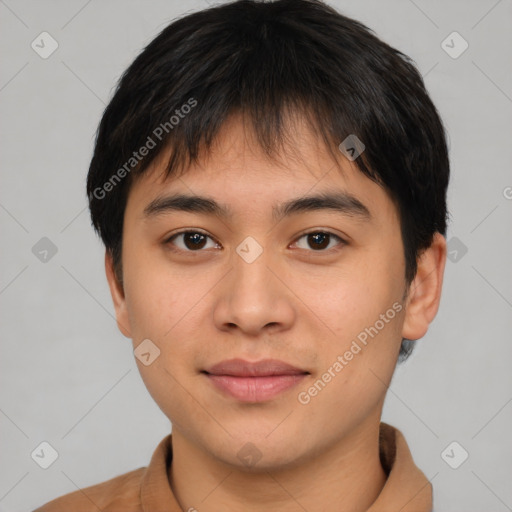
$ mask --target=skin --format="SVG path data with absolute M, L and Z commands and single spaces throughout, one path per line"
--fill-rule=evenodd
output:
M 173 459 L 169 472 L 169 482 L 183 510 L 193 507 L 201 511 L 237 510 L 252 511 L 340 511 L 364 511 L 375 501 L 386 480 L 378 455 L 378 429 L 385 395 L 394 370 L 402 338 L 421 339 L 438 310 L 446 255 L 445 239 L 437 233 L 431 246 L 419 258 L 417 275 L 409 287 L 405 281 L 405 263 L 397 209 L 385 190 L 364 176 L 341 152 L 336 162 L 305 124 L 297 123 L 292 131 L 295 145 L 282 152 L 278 162 L 267 159 L 258 147 L 250 130 L 235 116 L 225 123 L 213 149 L 200 163 L 192 165 L 181 177 L 164 179 L 162 170 L 170 153 L 163 153 L 144 176 L 133 183 L 125 211 L 122 248 L 123 286 L 115 280 L 111 257 L 106 253 L 106 271 L 121 332 L 136 345 L 149 338 L 162 352 L 149 367 L 136 360 L 148 391 L 172 423 Z M 275 357 L 311 373 L 297 386 L 263 403 L 242 403 L 219 392 L 200 371 L 216 363 L 237 357 L 252 361 Z M 371 218 L 326 210 L 298 213 L 276 222 L 271 215 L 273 205 L 308 194 L 334 190 L 349 192 L 368 208 Z M 347 351 L 358 334 L 374 324 L 395 302 L 404 307 L 324 388 L 305 405 L 298 401 L 298 393 L 309 388 Z M 153 199 L 175 192 L 204 195 L 230 207 L 234 217 L 225 220 L 210 214 L 170 211 L 147 217 L 143 211 Z M 263 248 L 263 253 L 252 263 L 245 262 L 235 249 L 249 235 Z M 208 233 L 203 249 L 187 249 L 183 235 L 168 241 L 171 235 L 186 229 Z M 318 250 L 302 232 L 330 232 L 345 240 L 344 244 L 332 236 L 327 248 Z M 236 455 L 248 441 L 257 447 L 262 459 L 249 468 Z

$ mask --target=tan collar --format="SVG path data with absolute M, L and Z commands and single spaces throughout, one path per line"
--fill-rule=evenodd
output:
M 367 512 L 432 512 L 432 486 L 423 473 L 415 464 L 405 438 L 399 430 L 388 424 L 381 422 L 379 436 L 379 444 L 381 464 L 388 475 L 386 482 L 377 499 Z
M 399 430 L 385 423 L 381 423 L 379 441 L 381 463 L 388 477 L 385 485 L 377 499 L 367 512 L 432 512 L 432 486 L 423 473 L 414 463 L 410 451 L 403 435 Z M 160 443 L 155 451 L 144 475 L 141 486 L 141 499 L 144 512 L 182 512 L 169 484 L 167 470 L 172 458 L 172 448 L 171 435 L 167 435 Z

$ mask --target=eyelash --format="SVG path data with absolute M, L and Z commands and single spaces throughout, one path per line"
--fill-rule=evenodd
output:
M 340 243 L 337 245 L 347 245 L 346 241 L 338 235 L 326 230 L 320 230 L 316 229 L 303 233 L 297 237 L 294 243 L 307 236 L 313 234 L 323 234 L 335 239 Z M 203 235 L 217 243 L 210 235 L 198 229 L 186 230 L 175 233 L 166 239 L 164 244 L 173 246 L 172 241 L 180 235 L 191 234 L 199 234 Z M 339 249 L 339 247 L 335 248 L 314 250 L 312 249 L 303 249 L 308 252 L 317 253 L 327 253 L 333 250 Z M 204 251 L 201 249 L 195 250 L 184 249 L 173 247 L 172 250 L 178 252 L 184 252 L 191 253 Z

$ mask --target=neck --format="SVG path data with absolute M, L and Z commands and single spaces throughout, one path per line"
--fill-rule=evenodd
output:
M 378 439 L 379 423 L 373 423 L 364 428 L 358 426 L 357 430 L 320 452 L 305 456 L 290 468 L 274 470 L 245 471 L 220 461 L 201 449 L 178 429 L 173 427 L 172 440 L 173 454 L 172 463 L 169 469 L 169 481 L 178 502 L 184 511 L 197 509 L 202 512 L 225 510 L 243 510 L 249 512 L 292 512 L 308 510 L 321 510 L 325 512 L 365 512 L 376 499 L 385 484 L 386 475 L 380 463 Z

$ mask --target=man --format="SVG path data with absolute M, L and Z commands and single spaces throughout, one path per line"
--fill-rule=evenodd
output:
M 121 332 L 132 340 L 140 372 L 149 392 L 172 424 L 172 432 L 158 446 L 149 465 L 53 501 L 38 511 L 284 511 L 431 511 L 432 486 L 415 464 L 402 433 L 380 421 L 385 395 L 396 365 L 410 354 L 414 342 L 425 334 L 438 309 L 446 255 L 446 194 L 449 166 L 444 128 L 416 69 L 407 57 L 384 43 L 361 24 L 342 15 L 318 0 L 280 0 L 273 2 L 242 0 L 193 13 L 172 23 L 150 43 L 126 71 L 101 121 L 87 183 L 92 220 L 106 247 L 106 272 Z

